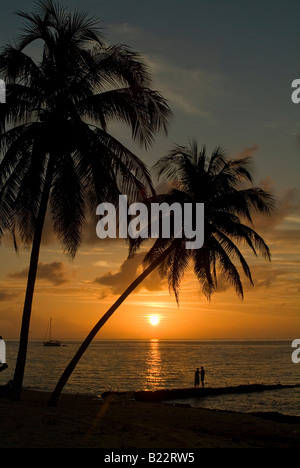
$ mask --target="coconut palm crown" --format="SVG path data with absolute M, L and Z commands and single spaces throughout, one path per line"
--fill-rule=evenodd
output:
M 240 248 L 241 243 L 248 246 L 255 255 L 260 254 L 269 261 L 271 257 L 269 248 L 263 239 L 253 228 L 253 213 L 270 214 L 274 209 L 274 201 L 273 196 L 262 189 L 253 185 L 253 179 L 251 173 L 251 158 L 228 158 L 223 150 L 218 146 L 209 157 L 204 146 L 199 152 L 196 141 L 192 141 L 189 145 L 185 146 L 176 145 L 168 154 L 160 159 L 155 165 L 159 179 L 163 179 L 169 183 L 170 189 L 167 194 L 157 195 L 156 199 L 163 202 L 183 204 L 190 203 L 194 208 L 197 203 L 204 203 L 204 246 L 198 249 L 186 249 L 186 240 L 183 230 L 178 237 L 174 232 L 168 239 L 159 237 L 145 256 L 144 261 L 145 265 L 153 263 L 172 243 L 173 249 L 159 267 L 162 275 L 168 278 L 169 288 L 174 291 L 178 303 L 181 280 L 188 266 L 192 262 L 194 272 L 206 297 L 210 299 L 213 292 L 217 291 L 218 283 L 218 275 L 232 284 L 239 296 L 243 297 L 243 287 L 241 276 L 240 267 L 253 286 L 250 268 L 245 257 Z M 131 242 L 131 255 L 133 255 L 144 239 L 140 238 Z
M 67 251 L 74 256 L 82 238 L 87 207 L 95 214 L 95 205 L 103 201 L 115 201 L 119 193 L 125 193 L 135 200 L 143 190 L 151 194 L 152 184 L 146 165 L 107 131 L 110 121 L 120 121 L 130 126 L 133 138 L 148 146 L 158 130 L 166 131 L 171 113 L 166 103 L 159 93 L 150 89 L 151 81 L 148 71 L 137 54 L 124 46 L 105 44 L 101 33 L 96 27 L 96 21 L 80 13 L 71 14 L 51 1 L 39 2 L 40 13 L 19 13 L 27 22 L 25 33 L 15 46 L 10 45 L 5 47 L 0 57 L 0 73 L 7 86 L 7 104 L 1 106 L 1 129 L 0 148 L 2 153 L 0 186 L 1 206 L 0 228 L 2 233 L 7 229 L 18 231 L 27 244 L 32 241 L 43 191 L 46 187 L 47 174 L 51 182 L 50 205 L 55 231 Z M 26 54 L 27 46 L 43 41 L 39 60 Z

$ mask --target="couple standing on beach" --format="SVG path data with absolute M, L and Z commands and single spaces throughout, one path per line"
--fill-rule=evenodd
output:
M 7 368 L 8 366 L 6 363 L 6 347 L 5 342 L 2 338 L 2 336 L 0 336 L 0 372 L 1 372 Z
M 202 365 L 201 367 L 201 372 L 198 367 L 195 372 L 195 376 L 194 383 L 195 387 L 199 387 L 200 381 L 200 376 L 201 378 L 201 384 L 203 388 L 204 384 L 205 371 Z

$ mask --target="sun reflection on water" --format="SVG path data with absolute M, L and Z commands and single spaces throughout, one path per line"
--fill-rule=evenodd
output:
M 162 361 L 160 348 L 160 344 L 158 339 L 152 339 L 149 344 L 149 350 L 147 358 L 147 368 L 146 379 L 147 383 L 151 388 L 158 387 L 162 379 L 162 371 L 161 373 Z

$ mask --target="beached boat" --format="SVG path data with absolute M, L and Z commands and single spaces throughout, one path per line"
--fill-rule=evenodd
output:
M 46 332 L 46 337 L 49 330 L 49 339 L 47 340 L 45 339 L 43 344 L 45 345 L 43 346 L 53 347 L 57 347 L 61 346 L 61 342 L 57 340 L 52 340 L 51 334 L 52 324 L 52 320 L 50 317 L 50 320 L 48 328 Z

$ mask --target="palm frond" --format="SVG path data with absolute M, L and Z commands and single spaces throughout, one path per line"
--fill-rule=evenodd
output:
M 203 293 L 209 301 L 211 296 L 216 289 L 215 265 L 212 259 L 215 261 L 215 251 L 212 257 L 210 250 L 201 248 L 203 249 L 193 250 L 193 266 L 196 277 L 198 280 L 201 287 Z
M 234 243 L 229 237 L 219 230 L 217 230 L 214 234 L 214 236 L 219 243 L 221 248 L 223 248 L 229 258 L 233 258 L 233 259 L 237 258 L 242 266 L 244 272 L 246 276 L 249 280 L 251 285 L 253 286 L 253 282 L 251 273 L 250 268 L 247 262 L 242 254 L 238 248 Z
M 242 219 L 252 222 L 252 216 L 255 211 L 264 215 L 271 215 L 274 210 L 274 199 L 272 195 L 253 185 L 252 168 L 252 158 L 229 159 L 220 146 L 215 149 L 209 158 L 204 145 L 199 152 L 196 142 L 192 140 L 188 146 L 175 145 L 166 156 L 159 159 L 154 167 L 158 172 L 158 177 L 163 178 L 176 188 L 171 189 L 167 195 L 163 195 L 169 202 L 177 200 L 193 204 L 204 203 L 205 210 L 204 225 L 204 246 L 191 252 L 195 274 L 199 281 L 203 292 L 208 299 L 217 288 L 217 270 L 233 285 L 238 295 L 243 297 L 243 286 L 236 263 L 240 264 L 245 275 L 253 286 L 253 281 L 250 268 L 238 245 L 243 243 L 250 247 L 255 255 L 261 254 L 266 260 L 270 260 L 270 250 L 266 243 L 256 231 L 243 223 Z M 164 262 L 162 268 L 163 273 L 168 275 L 169 283 L 178 291 L 185 267 L 185 254 L 181 263 L 175 256 L 174 251 Z M 144 259 L 152 260 L 156 257 L 155 248 L 160 255 L 168 245 L 163 239 L 158 239 Z M 186 240 L 183 235 L 180 246 L 184 246 Z M 245 188 L 246 183 L 250 184 L 250 188 Z
M 162 265 L 161 271 L 163 275 L 168 270 L 168 276 L 169 290 L 173 290 L 176 300 L 177 304 L 179 304 L 179 294 L 181 282 L 189 262 L 190 253 L 184 246 L 181 242 L 176 242 L 175 240 L 177 246 L 171 253 L 166 261 L 166 265 Z
M 215 255 L 217 264 L 218 264 L 221 270 L 221 275 L 225 277 L 230 284 L 235 288 L 237 294 L 242 298 L 244 297 L 243 287 L 239 272 L 237 268 L 231 259 L 230 256 L 220 243 L 215 239 L 211 238 L 211 245 Z
M 51 211 L 53 222 L 54 231 L 67 252 L 73 259 L 82 240 L 86 219 L 85 212 L 85 200 L 83 187 L 74 167 L 74 161 L 70 155 L 64 154 L 57 162 L 53 179 L 50 201 Z

